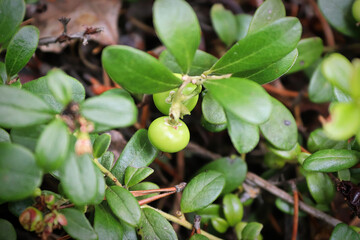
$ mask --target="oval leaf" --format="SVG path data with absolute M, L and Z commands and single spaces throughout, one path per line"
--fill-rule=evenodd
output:
M 359 240 L 360 238 L 359 234 L 354 230 L 350 227 L 344 223 L 337 224 L 333 231 L 329 240 Z
M 230 46 L 233 42 L 234 43 L 237 37 L 237 21 L 235 17 L 231 11 L 225 9 L 222 4 L 214 4 L 211 9 L 210 13 L 212 25 L 214 26 L 215 31 L 220 38 L 226 45 L 226 46 Z
M 113 213 L 119 218 L 132 226 L 137 226 L 139 223 L 141 215 L 140 207 L 137 201 L 130 192 L 123 188 L 118 186 L 107 187 L 105 195 L 109 205 Z
M 118 239 L 123 239 L 123 229 L 121 225 L 117 219 L 113 215 L 107 205 L 107 204 L 103 203 L 95 206 L 94 228 L 99 237 L 99 240 Z
M 66 106 L 72 99 L 72 80 L 69 76 L 59 69 L 53 69 L 47 73 L 46 77 L 48 81 L 48 86 L 49 88 L 56 100 L 60 102 L 64 106 Z
M 27 148 L 34 152 L 36 147 L 37 141 L 42 132 L 45 127 L 45 125 L 35 125 L 35 126 L 23 128 L 12 128 L 10 133 L 11 141 Z
M 131 187 L 140 182 L 146 178 L 154 172 L 154 170 L 148 167 L 139 168 L 131 167 L 133 166 L 128 166 L 125 172 L 125 178 L 124 182 L 127 187 Z
M 204 83 L 204 85 L 209 91 L 214 98 L 223 106 L 225 110 L 242 119 L 247 122 L 255 124 L 259 124 L 267 121 L 270 116 L 272 105 L 269 96 L 263 88 L 259 85 L 251 81 L 246 79 L 236 78 L 226 78 L 228 79 L 214 80 L 209 80 Z
M 153 16 L 155 29 L 160 39 L 169 51 L 175 58 L 184 73 L 188 73 L 192 63 L 196 49 L 199 47 L 200 41 L 200 27 L 195 13 L 187 2 L 182 0 L 156 0 L 153 7 Z M 170 88 L 163 91 L 170 90 Z
M 308 89 L 309 97 L 311 101 L 317 103 L 321 103 L 328 102 L 332 100 L 333 92 L 332 86 L 329 81 L 326 80 L 321 71 L 321 64 L 319 64 L 316 68 L 311 77 Z
M 8 77 L 11 77 L 17 73 L 25 66 L 32 56 L 36 50 L 39 38 L 39 31 L 36 27 L 32 26 L 25 26 L 20 29 L 11 40 L 8 46 L 5 58 L 6 70 Z
M 330 204 L 332 201 L 335 195 L 335 188 L 331 179 L 327 174 L 319 172 L 307 172 L 305 176 L 306 178 L 308 188 L 311 195 L 315 200 L 317 203 L 322 204 Z
M 359 152 L 353 150 L 337 149 L 328 149 L 326 150 L 321 150 L 313 154 L 306 158 L 303 164 L 304 169 L 309 171 L 332 172 L 336 172 L 345 169 L 349 168 L 355 165 L 359 162 L 360 155 Z
M 1 1 L 0 2 L 0 13 L 1 11 L 0 18 L 0 44 L 2 44 L 9 40 L 16 30 L 18 26 L 19 26 L 23 19 L 25 14 L 25 2 L 22 0 L 3 0 Z
M 258 238 L 263 227 L 264 226 L 260 223 L 256 222 L 248 222 L 245 227 L 242 231 L 241 236 L 242 234 L 242 238 L 240 239 L 258 239 Z
M 100 158 L 107 150 L 110 145 L 111 141 L 111 135 L 107 133 L 104 133 L 96 138 L 94 143 L 93 146 L 93 156 L 96 158 Z
M 1 193 L 0 197 L 0 201 L 11 201 L 23 199 L 27 197 L 32 194 L 35 189 L 40 185 L 42 178 L 42 173 L 39 167 L 36 165 L 34 156 L 30 151 L 26 149 L 21 146 L 13 144 L 6 142 L 0 142 L 0 191 Z
M 307 144 L 307 148 L 310 152 L 314 152 L 325 149 L 347 149 L 348 144 L 346 140 L 342 141 L 336 141 L 331 139 L 327 137 L 323 129 L 316 129 L 316 130 L 310 133 Z
M 0 142 L 8 142 L 12 141 L 10 140 L 10 136 L 8 132 L 1 128 L 0 129 Z
M 226 124 L 227 121 L 224 109 L 223 108 L 211 95 L 210 93 L 206 93 L 204 97 L 203 96 L 202 107 L 202 111 L 204 119 L 208 122 L 212 124 Z
M 0 219 L 0 239 L 9 240 L 15 240 L 17 239 L 17 235 L 15 230 L 11 223 L 8 221 L 4 219 Z
M 223 211 L 227 221 L 228 222 L 230 226 L 234 226 L 238 223 L 241 222 L 243 215 L 243 206 L 240 200 L 236 195 L 232 194 L 228 194 L 224 196 L 223 201 Z
M 271 114 L 269 120 L 259 126 L 261 132 L 268 141 L 274 146 L 279 149 L 285 150 L 289 150 L 293 148 L 297 141 L 297 126 L 294 118 L 289 110 L 280 102 L 274 98 L 270 98 L 273 106 Z
M 112 79 L 130 92 L 151 94 L 170 90 L 179 86 L 182 82 L 179 78 L 175 77 L 171 72 L 156 59 L 150 55 L 139 50 L 126 46 L 108 46 L 103 50 L 102 57 L 102 63 L 106 71 Z
M 223 189 L 225 185 L 225 179 L 223 175 L 219 172 L 208 170 L 210 171 L 203 172 L 198 175 L 192 179 L 184 189 L 181 201 L 181 211 L 185 213 L 195 211 L 203 208 L 211 204 L 219 196 Z
M 238 14 L 236 15 L 237 25 L 237 37 L 236 39 L 237 41 L 244 38 L 247 35 L 250 24 L 253 16 L 248 14 Z
M 142 238 L 145 239 L 160 239 L 173 240 L 178 239 L 176 234 L 172 226 L 171 225 L 161 214 L 154 210 L 150 208 L 145 208 L 143 209 L 142 210 L 142 214 L 139 226 L 140 228 L 139 234 L 144 237 Z
M 101 165 L 103 165 L 106 169 L 111 170 L 111 169 L 114 164 L 114 154 L 112 152 L 108 151 L 104 153 L 98 160 L 99 161 Z

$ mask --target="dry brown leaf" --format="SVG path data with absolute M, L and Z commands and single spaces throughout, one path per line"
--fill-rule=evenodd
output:
M 67 27 L 67 33 L 70 34 L 77 32 L 84 31 L 86 27 L 99 27 L 104 30 L 99 34 L 92 36 L 92 39 L 95 40 L 104 45 L 108 45 L 117 44 L 119 36 L 117 24 L 118 17 L 121 6 L 121 0 L 46 0 L 47 7 L 47 11 L 43 13 L 36 15 L 34 20 L 34 25 L 38 27 L 40 31 L 40 38 L 47 37 L 57 37 L 62 33 L 63 29 L 62 24 L 57 20 L 61 17 L 72 18 Z M 56 43 L 45 46 L 40 47 L 43 51 L 60 52 L 66 43 L 61 44 Z

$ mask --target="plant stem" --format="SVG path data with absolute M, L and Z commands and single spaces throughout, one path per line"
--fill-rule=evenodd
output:
M 116 185 L 122 187 L 122 185 L 114 175 L 99 162 L 97 158 L 94 158 L 93 161 L 96 165 L 106 177 L 109 177 L 115 184 Z
M 186 86 L 187 84 L 191 82 L 191 78 L 187 76 L 183 76 L 183 80 L 184 80 L 182 84 L 178 89 L 175 94 L 173 98 L 172 103 L 170 110 L 170 114 L 169 115 L 172 120 L 174 120 L 174 122 L 175 126 L 178 122 L 180 117 L 181 112 L 181 108 L 182 92 Z
M 178 224 L 192 231 L 193 225 L 184 218 L 179 218 L 167 213 L 160 210 L 152 207 L 148 205 L 143 205 L 142 208 L 150 208 L 158 212 L 159 213 L 168 220 Z M 221 238 L 219 238 L 213 235 L 202 230 L 201 233 L 201 234 L 205 236 L 211 240 L 221 240 Z

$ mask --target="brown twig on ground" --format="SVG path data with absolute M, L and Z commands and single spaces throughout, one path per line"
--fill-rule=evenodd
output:
M 193 142 L 191 142 L 187 145 L 186 150 L 187 150 L 209 158 L 214 160 L 222 157 L 221 155 L 214 153 L 200 146 Z
M 270 93 L 272 93 L 283 96 L 288 97 L 295 98 L 299 96 L 299 92 L 295 91 L 293 91 L 285 89 L 280 89 L 270 84 L 266 84 L 262 86 L 264 87 L 264 89 Z M 304 97 L 308 97 L 308 94 L 306 93 L 303 94 Z
M 293 223 L 292 240 L 296 240 L 297 238 L 298 227 L 298 223 L 299 205 L 299 197 L 298 192 L 296 186 L 294 182 L 291 182 L 291 186 L 293 194 L 294 207 Z
M 291 204 L 294 204 L 294 201 L 293 197 L 281 189 L 277 187 L 253 173 L 249 172 L 248 172 L 246 177 L 246 181 L 248 181 L 271 193 L 285 201 Z M 308 205 L 301 201 L 299 201 L 299 208 L 310 215 L 322 220 L 332 226 L 336 226 L 337 224 L 341 223 L 341 221 L 315 208 Z

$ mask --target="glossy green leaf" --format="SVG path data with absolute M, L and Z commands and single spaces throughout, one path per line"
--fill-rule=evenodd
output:
M 247 36 L 243 39 L 239 41 L 210 69 L 209 73 L 220 74 L 225 74 L 258 69 L 264 67 L 281 59 L 295 49 L 297 44 L 300 39 L 301 31 L 301 25 L 296 18 L 289 17 L 280 19 L 257 31 Z
M 102 63 L 106 71 L 112 79 L 130 92 L 151 94 L 166 91 L 178 87 L 182 82 L 179 78 L 175 77 L 172 73 L 155 58 L 145 52 L 126 46 L 108 46 L 103 50 L 102 57 Z
M 282 169 L 285 165 L 287 160 L 277 155 L 272 152 L 267 152 L 264 157 L 264 164 L 268 167 L 272 169 Z
M 181 200 L 181 211 L 185 213 L 195 211 L 203 208 L 211 204 L 219 196 L 223 189 L 225 185 L 225 179 L 222 173 L 210 170 L 199 174 L 190 181 L 185 188 Z
M 219 132 L 225 130 L 227 128 L 227 124 L 226 123 L 224 124 L 214 124 L 210 123 L 204 119 L 203 115 L 201 118 L 201 125 L 207 130 L 211 132 Z
M 12 224 L 8 221 L 0 218 L 0 239 L 9 240 L 15 240 L 17 239 L 17 235 L 15 230 Z
M 100 237 L 97 239 L 101 240 L 118 239 L 123 239 L 123 229 L 121 225 L 117 219 L 116 218 L 111 212 L 106 203 L 102 203 L 104 204 L 99 204 L 95 206 L 94 228 L 96 233 Z
M 354 135 L 359 132 L 360 126 L 360 108 L 357 104 L 353 103 L 334 103 L 330 109 L 331 121 L 324 124 L 324 130 L 327 135 L 331 138 L 335 140 L 346 140 Z
M 49 87 L 50 82 L 48 75 L 37 79 L 23 84 L 22 88 L 25 89 L 41 98 L 50 106 L 57 112 L 59 113 L 64 109 L 64 104 L 60 103 L 55 95 L 51 91 Z M 77 80 L 67 75 L 64 75 L 61 77 L 71 84 L 72 100 L 75 102 L 82 102 L 85 98 L 85 90 L 82 84 Z M 60 71 L 59 69 L 55 71 Z
M 154 27 L 160 39 L 169 51 L 175 58 L 184 73 L 188 73 L 195 54 L 196 49 L 199 47 L 200 41 L 200 27 L 195 13 L 189 4 L 183 0 L 156 0 L 153 7 Z M 170 88 L 164 90 L 169 90 Z
M 223 198 L 223 211 L 226 219 L 230 226 L 234 226 L 242 220 L 243 214 L 243 206 L 240 200 L 236 195 L 232 194 L 226 194 Z
M 96 187 L 96 191 L 95 196 L 92 201 L 91 204 L 96 205 L 101 203 L 104 199 L 105 195 L 105 191 L 106 187 L 107 187 L 105 182 L 104 175 L 96 165 L 94 164 L 95 171 L 96 177 L 96 183 L 97 181 Z
M 83 102 L 80 110 L 82 115 L 89 120 L 101 126 L 106 126 L 108 129 L 120 127 L 126 127 L 130 126 L 136 122 L 137 114 L 137 109 L 133 99 L 120 95 L 110 94 L 112 95 L 102 95 L 90 98 Z
M 317 203 L 322 204 L 329 204 L 333 199 L 335 195 L 335 188 L 331 179 L 327 174 L 320 172 L 307 172 L 305 176 L 306 178 L 308 188 L 311 195 L 315 200 Z
M 138 168 L 147 166 L 154 160 L 158 153 L 158 150 L 154 147 L 153 147 L 148 138 L 147 130 L 143 129 L 137 131 L 132 137 L 125 147 L 115 164 L 111 171 L 117 179 L 121 182 L 123 182 L 124 176 L 125 171 L 128 166 L 136 167 Z
M 1 127 L 0 129 L 0 142 L 11 142 L 9 133 L 3 129 Z
M 354 69 L 353 70 L 350 80 L 351 96 L 355 99 L 360 99 L 360 59 L 355 59 L 352 61 Z
M 1 62 L 0 63 L 0 85 L 5 84 L 7 80 L 6 68 L 5 63 Z
M 218 217 L 214 218 L 212 218 L 211 221 L 212 225 L 217 232 L 221 233 L 225 233 L 229 227 L 229 226 L 228 222 L 225 219 Z
M 39 137 L 45 127 L 45 125 L 36 125 L 34 126 L 22 128 L 12 128 L 10 132 L 11 142 L 19 144 L 31 150 L 31 151 L 35 151 L 36 144 Z
M 336 141 L 331 139 L 327 137 L 323 129 L 316 129 L 316 130 L 310 133 L 307 144 L 307 148 L 310 152 L 314 152 L 325 149 L 347 149 L 347 145 L 348 145 L 346 140 L 342 141 Z
M 5 142 L 0 142 L 0 191 L 1 193 L 0 197 L 0 201 L 11 201 L 23 199 L 31 195 L 35 189 L 39 186 L 42 180 L 42 173 L 40 168 L 36 165 L 34 156 L 31 152 L 23 147 L 18 145 Z
M 46 77 L 48 80 L 48 86 L 55 99 L 61 103 L 65 106 L 72 100 L 72 89 L 71 78 L 61 70 L 59 69 L 54 69 L 50 71 L 49 71 Z
M 234 17 L 236 17 L 237 25 L 237 35 L 236 40 L 238 40 L 242 39 L 247 35 L 250 24 L 253 16 L 248 14 L 238 14 Z
M 288 74 L 290 74 L 304 69 L 308 67 L 312 64 L 318 59 L 319 59 L 323 51 L 323 43 L 321 38 L 317 37 L 312 37 L 314 38 L 308 38 L 300 40 L 297 46 L 297 47 L 299 54 L 294 65 L 293 66 L 288 72 Z
M 209 170 L 214 170 L 218 172 L 221 172 L 225 178 L 225 186 L 221 194 L 225 194 L 234 191 L 245 179 L 247 171 L 247 166 L 244 160 L 243 160 L 239 157 L 234 156 L 234 157 L 221 158 L 211 162 L 202 167 L 198 172 L 203 172 Z
M 360 238 L 359 234 L 354 230 L 350 227 L 344 223 L 339 223 L 334 229 L 329 240 L 359 240 Z
M 204 83 L 204 85 L 215 99 L 219 103 L 223 106 L 225 110 L 242 119 L 247 122 L 255 124 L 259 124 L 267 121 L 270 116 L 272 105 L 269 96 L 263 88 L 259 85 L 251 81 L 246 79 L 236 78 L 226 78 L 228 79 L 214 80 L 209 80 Z
M 93 155 L 95 158 L 99 158 L 104 155 L 110 145 L 111 141 L 111 135 L 107 133 L 104 133 L 96 138 L 94 143 L 93 146 Z
M 63 121 L 59 119 L 54 119 L 50 124 L 46 126 L 44 130 L 41 134 L 38 140 L 35 151 L 36 161 L 37 165 L 41 167 L 45 172 L 49 172 L 57 169 L 63 165 L 65 161 L 67 156 L 70 143 L 69 131 L 66 125 Z
M 311 77 L 310 82 L 308 89 L 309 97 L 312 102 L 319 103 L 328 102 L 332 100 L 333 92 L 332 86 L 329 81 L 326 80 L 321 71 L 321 64 L 319 64 L 313 73 Z
M 210 204 L 210 205 L 198 211 L 196 211 L 196 214 L 201 216 L 201 223 L 208 223 L 211 219 L 212 218 L 220 217 L 222 208 L 221 208 L 219 204 Z
M 154 183 L 150 182 L 142 182 L 140 183 L 135 185 L 131 187 L 130 188 L 129 190 L 131 191 L 144 190 L 159 189 L 159 186 Z M 141 200 L 147 198 L 158 195 L 160 193 L 152 193 L 154 194 L 150 194 L 142 196 L 136 197 L 137 200 Z
M 212 124 L 225 124 L 227 121 L 224 109 L 223 108 L 211 95 L 210 93 L 206 93 L 204 97 L 203 96 L 202 107 L 202 111 L 204 119 L 208 122 Z
M 189 240 L 210 240 L 208 238 L 201 234 L 196 234 L 192 236 Z
M 43 123 L 47 122 L 53 118 L 55 113 L 49 107 L 43 100 L 27 91 L 8 86 L 2 85 L 0 88 L 0 111 L 2 116 L 0 119 L 0 126 L 7 128 L 20 127 L 25 127 Z
M 122 240 L 130 240 L 137 239 L 137 235 L 136 230 L 135 228 L 129 225 L 123 221 L 119 219 L 117 220 L 120 222 L 123 229 L 123 236 Z
M 196 76 L 200 75 L 205 71 L 211 68 L 211 67 L 218 59 L 212 55 L 203 51 L 199 50 L 196 50 L 195 56 L 190 68 L 188 75 L 192 76 Z M 164 50 L 160 55 L 159 57 L 159 61 L 165 65 L 170 70 L 175 73 L 181 73 L 182 71 L 180 67 L 177 63 L 175 58 L 171 54 L 168 50 Z
M 248 222 L 242 222 L 238 223 L 235 227 L 235 229 L 236 235 L 238 240 L 242 240 L 242 232 L 245 227 L 246 227 L 247 223 Z
M 14 36 L 11 40 L 7 48 L 5 59 L 6 71 L 8 76 L 11 77 L 17 73 L 25 66 L 32 56 L 36 50 L 39 38 L 39 31 L 36 27 L 32 26 L 25 26 L 20 29 Z
M 353 70 L 353 67 L 348 59 L 342 55 L 338 53 L 334 53 L 329 56 L 329 57 L 324 59 L 322 63 L 322 67 L 321 69 L 322 73 L 325 77 L 330 83 L 346 93 L 350 93 L 350 82 L 351 74 Z
M 278 209 L 283 212 L 287 214 L 292 215 L 294 214 L 294 209 L 292 205 L 286 202 L 279 198 L 278 197 L 275 201 L 275 204 Z M 306 216 L 306 214 L 304 212 L 300 211 L 298 213 L 300 218 L 301 217 Z
M 236 149 L 239 153 L 245 153 L 249 152 L 255 148 L 259 141 L 259 127 L 250 123 L 248 123 L 237 117 L 231 113 L 227 111 L 226 115 L 228 122 L 227 126 L 228 128 L 228 133 L 230 137 L 231 141 Z
M 96 196 L 97 190 L 97 183 L 96 170 L 91 160 L 90 156 L 86 154 L 78 156 L 73 153 L 68 155 L 66 162 L 60 170 L 60 180 L 64 191 L 67 197 L 76 205 L 82 206 L 92 202 Z
M 249 29 L 249 33 L 257 31 L 262 28 L 281 18 L 285 18 L 286 14 L 284 5 L 281 0 L 266 0 L 256 11 L 251 22 Z
M 106 169 L 111 170 L 112 167 L 114 163 L 114 154 L 112 152 L 108 151 L 104 153 L 98 160 Z
M 265 84 L 277 79 L 283 75 L 288 72 L 288 71 L 294 64 L 298 56 L 298 51 L 299 50 L 295 49 L 287 55 L 281 59 L 266 66 L 259 69 L 252 70 L 246 71 L 238 72 L 232 75 L 233 77 L 237 77 L 246 78 L 254 81 L 260 84 Z
M 130 187 L 135 185 L 136 184 L 137 184 L 146 178 L 154 172 L 154 170 L 148 167 L 137 168 L 130 166 L 129 165 L 126 169 L 125 173 L 124 182 L 127 187 Z
M 355 37 L 360 37 L 360 29 L 356 26 L 356 22 L 352 15 L 351 9 L 353 4 L 354 0 L 340 0 L 342 1 L 334 0 L 318 0 L 318 5 L 322 13 L 325 17 L 328 22 L 338 31 L 348 36 Z
M 72 237 L 75 239 L 82 240 L 97 240 L 98 238 L 97 234 L 96 233 L 89 222 L 84 213 L 79 210 L 72 208 L 67 208 L 60 210 L 60 213 L 64 214 L 66 218 L 67 222 L 67 225 L 63 226 L 64 230 Z
M 240 238 L 246 240 L 249 239 L 258 239 L 258 238 L 263 227 L 264 226 L 260 223 L 256 222 L 248 222 L 245 227 L 242 231 L 242 238 Z
M 275 148 L 270 144 L 267 144 L 267 146 L 268 150 L 275 154 L 277 156 L 287 160 L 292 160 L 297 158 L 297 157 L 301 152 L 301 148 L 299 144 L 297 142 L 291 150 L 282 150 Z
M 2 44 L 9 40 L 12 36 L 22 21 L 24 17 L 25 13 L 25 4 L 23 0 L 4 0 L 0 1 L 0 13 L 1 11 L 0 18 L 0 44 Z
M 176 234 L 172 226 L 171 225 L 161 214 L 154 210 L 150 208 L 143 208 L 142 210 L 142 214 L 139 226 L 140 228 L 139 234 L 144 238 L 142 239 L 164 239 L 169 240 L 178 239 Z
M 304 161 L 303 166 L 305 170 L 311 171 L 330 172 L 334 172 L 349 168 L 355 165 L 359 162 L 360 158 L 360 153 L 356 151 L 343 149 L 329 149 L 325 150 L 321 150 L 311 155 Z
M 210 13 L 211 21 L 215 31 L 219 37 L 226 45 L 226 46 L 230 46 L 236 41 L 237 37 L 237 20 L 234 15 L 231 11 L 224 8 L 222 4 L 214 4 L 211 9 Z
M 272 105 L 273 105 L 271 114 L 269 120 L 259 126 L 261 132 L 267 140 L 274 146 L 279 149 L 285 150 L 289 150 L 293 148 L 297 141 L 297 126 L 294 118 L 289 110 L 280 102 L 274 98 L 271 98 Z
M 338 88 L 334 86 L 333 87 L 333 95 L 335 100 L 339 102 L 349 102 L 353 101 L 352 97 L 348 94 L 344 92 Z
M 132 226 L 137 226 L 139 223 L 141 215 L 140 206 L 135 198 L 130 192 L 123 188 L 118 186 L 111 186 L 106 189 L 106 198 L 111 209 L 114 214 L 119 218 Z

